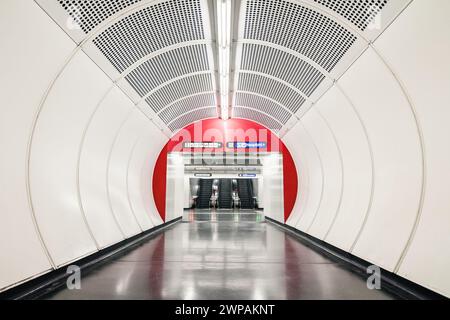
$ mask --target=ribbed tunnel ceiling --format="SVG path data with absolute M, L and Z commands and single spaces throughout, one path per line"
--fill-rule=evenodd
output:
M 220 110 L 217 38 L 217 0 L 106 0 L 102 1 L 80 0 L 35 0 L 128 96 L 151 120 L 169 136 L 190 123 L 207 118 L 220 117 Z M 407 5 L 410 0 L 243 0 L 231 2 L 233 6 L 230 91 L 231 116 L 256 121 L 282 135 L 288 131 L 302 116 L 334 83 Z

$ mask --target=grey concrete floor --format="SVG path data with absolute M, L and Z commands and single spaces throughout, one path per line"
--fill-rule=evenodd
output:
M 81 277 L 81 290 L 62 289 L 48 296 L 48 299 L 247 299 L 392 299 L 395 298 L 382 290 L 368 290 L 364 279 L 302 244 L 295 238 L 270 223 L 266 223 L 261 213 L 202 213 L 186 212 L 183 222 L 178 223 L 144 243 L 139 247 L 91 272 Z

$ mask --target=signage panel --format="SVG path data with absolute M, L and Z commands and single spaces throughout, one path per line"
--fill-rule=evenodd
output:
M 210 173 L 195 173 L 194 176 L 197 177 L 210 177 L 213 175 Z
M 228 142 L 227 145 L 228 148 L 233 149 L 260 149 L 267 148 L 267 143 L 265 142 Z
M 184 142 L 183 144 L 183 148 L 222 148 L 222 143 L 220 142 Z
M 246 174 L 240 174 L 238 175 L 239 177 L 250 178 L 256 177 L 256 174 L 250 174 L 244 173 Z

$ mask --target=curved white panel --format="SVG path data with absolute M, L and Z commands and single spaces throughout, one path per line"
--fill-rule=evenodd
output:
M 162 222 L 156 218 L 159 217 L 156 207 L 151 207 L 153 203 L 149 196 L 152 198 L 152 181 L 154 165 L 159 152 L 164 146 L 167 139 L 152 123 L 148 122 L 143 135 L 139 139 L 133 149 L 128 169 L 128 192 L 131 206 L 142 228 L 146 230 Z
M 73 50 L 75 46 L 40 8 L 32 1 L 2 0 L 0 4 L 0 37 L 1 41 L 0 60 L 0 143 L 1 147 L 0 168 L 0 212 L 1 216 L 0 231 L 0 291 L 4 288 L 49 270 L 51 266 L 35 228 L 28 200 L 26 182 L 26 154 L 32 122 L 43 94 L 60 68 Z
M 133 145 L 128 158 L 126 174 L 126 194 L 130 208 L 138 223 L 142 231 L 150 229 L 153 225 L 150 218 L 146 213 L 140 206 L 140 201 L 136 202 L 136 198 L 139 198 L 141 192 L 138 188 L 136 191 L 136 185 L 135 180 L 140 178 L 139 170 L 133 173 L 133 161 L 140 152 L 142 147 L 142 142 L 145 136 L 138 136 L 135 141 Z
M 159 154 L 156 154 L 148 152 L 146 160 L 145 158 L 141 179 L 142 200 L 147 213 L 149 215 L 154 226 L 157 226 L 165 222 L 162 219 L 156 206 L 153 194 L 153 183 L 152 185 L 153 177 L 153 170 Z
M 70 62 L 52 88 L 44 105 L 36 126 L 31 152 L 30 167 L 30 179 L 31 193 L 37 221 L 46 245 L 52 257 L 57 265 L 61 265 L 95 251 L 97 248 L 87 226 L 79 203 L 77 183 L 77 164 L 81 140 L 85 128 L 93 111 L 112 83 L 104 74 L 83 52 L 79 51 Z
M 372 206 L 367 221 L 354 249 L 353 253 L 390 271 L 393 270 L 407 242 L 417 216 L 422 182 L 422 165 L 420 145 L 416 124 L 409 105 L 398 84 L 393 76 L 372 49 L 368 49 L 339 82 L 357 108 L 367 128 L 369 137 L 373 147 L 374 167 L 374 189 Z
M 320 206 L 311 224 L 307 230 L 308 233 L 320 239 L 323 239 L 331 226 L 339 208 L 342 189 L 342 166 L 339 151 L 333 136 L 324 119 L 317 113 L 313 107 L 302 119 L 305 128 L 309 133 L 318 150 L 322 162 L 324 178 L 323 193 Z
M 290 151 L 296 164 L 301 160 L 305 165 L 302 166 L 304 170 L 309 170 L 303 174 L 308 176 L 308 181 L 306 197 L 304 201 L 304 207 L 295 205 L 292 215 L 297 216 L 298 220 L 291 220 L 291 225 L 304 232 L 311 224 L 315 216 L 320 204 L 322 196 L 323 180 L 323 174 L 321 160 L 317 152 L 317 150 L 309 134 L 305 129 L 302 123 L 299 121 L 286 135 L 283 139 L 283 141 Z M 300 174 L 298 179 L 302 179 L 302 174 Z
M 108 184 L 109 196 L 112 208 L 118 222 L 122 230 L 127 238 L 137 234 L 142 231 L 145 226 L 140 225 L 138 219 L 130 205 L 128 194 L 127 179 L 128 166 L 131 154 L 138 138 L 142 135 L 147 118 L 136 108 L 121 128 L 112 147 L 108 167 Z
M 263 202 L 265 213 L 267 216 L 281 223 L 284 223 L 284 210 L 283 177 L 283 159 L 281 154 L 277 153 L 272 153 L 261 159 L 263 166 L 262 172 L 264 183 Z
M 166 199 L 166 212 L 165 221 L 170 221 L 183 215 L 183 210 L 184 208 L 182 199 L 184 195 L 184 162 L 181 153 L 177 152 L 170 152 L 167 157 Z
M 333 225 L 325 239 L 328 242 L 341 249 L 348 251 L 350 250 L 361 228 L 367 213 L 369 207 L 372 184 L 372 171 L 371 158 L 369 146 L 362 124 L 354 110 L 345 97 L 337 87 L 333 87 L 319 102 L 316 106 L 320 111 L 321 115 L 327 120 L 331 129 L 334 133 L 340 148 L 343 162 L 343 191 L 341 203 Z
M 167 139 L 156 126 L 149 122 L 145 128 L 144 134 L 135 146 L 128 170 L 128 188 L 129 196 L 133 210 L 141 222 L 145 229 L 162 224 L 163 222 L 159 214 L 154 202 L 152 184 L 154 166 L 161 150 L 167 141 Z
M 290 226 L 295 227 L 301 216 L 303 213 L 305 207 L 306 209 L 309 193 L 309 175 L 307 164 L 305 160 L 306 156 L 303 155 L 302 150 L 303 141 L 304 137 L 291 135 L 289 131 L 282 140 L 286 146 L 290 146 L 289 151 L 291 155 L 294 160 L 297 170 L 298 184 L 298 190 L 296 200 L 293 208 L 291 214 L 286 222 Z
M 449 142 L 450 132 L 450 66 L 448 58 L 450 54 L 450 21 L 447 16 L 450 11 L 450 1 L 442 0 L 413 1 L 413 3 L 374 45 L 394 68 L 394 70 L 406 87 L 416 109 L 422 127 L 426 153 L 426 190 L 421 218 L 412 243 L 400 268 L 399 274 L 450 297 L 450 256 L 447 251 L 450 246 L 450 199 L 449 195 L 450 185 L 450 146 Z
M 92 119 L 86 132 L 83 147 L 81 151 L 79 173 L 80 195 L 87 221 L 97 242 L 101 248 L 106 247 L 119 241 L 124 239 L 121 229 L 111 209 L 109 202 L 107 184 L 107 168 L 109 155 L 111 147 L 114 143 L 114 139 L 121 125 L 128 115 L 134 106 L 128 98 L 118 88 L 113 88 L 101 103 Z

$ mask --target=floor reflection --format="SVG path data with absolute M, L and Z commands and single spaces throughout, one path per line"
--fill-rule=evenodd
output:
M 250 210 L 221 210 L 217 209 L 211 210 L 196 210 L 192 209 L 190 210 L 185 210 L 183 216 L 182 221 L 185 222 L 202 222 L 200 221 L 213 222 L 221 221 L 238 222 L 244 221 L 253 222 L 264 222 L 264 216 L 263 211 L 257 210 L 258 211 Z
M 367 289 L 365 281 L 302 244 L 276 227 L 264 221 L 263 212 L 203 212 L 187 211 L 181 222 L 132 251 L 87 275 L 82 276 L 82 290 L 62 290 L 48 297 L 55 299 L 299 299 L 387 299 L 392 297 L 381 291 L 372 291 Z

